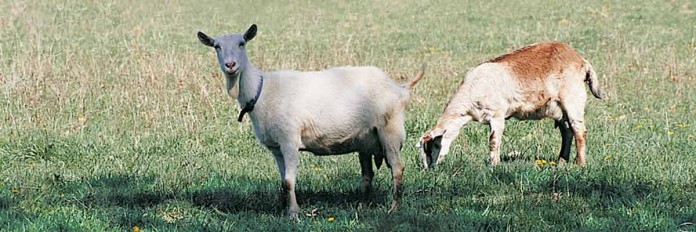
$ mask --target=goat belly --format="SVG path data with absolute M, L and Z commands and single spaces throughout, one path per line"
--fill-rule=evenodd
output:
M 520 120 L 539 120 L 545 118 L 550 118 L 556 120 L 560 120 L 563 116 L 562 109 L 560 108 L 558 103 L 554 101 L 549 101 L 544 107 L 540 107 L 532 110 L 519 110 L 515 111 L 506 118 L 513 117 Z
M 379 138 L 373 133 L 360 133 L 360 136 L 337 138 L 331 138 L 321 137 L 310 141 L 306 140 L 303 140 L 304 147 L 299 150 L 311 152 L 316 155 L 322 156 L 325 155 L 336 155 L 345 154 L 358 151 L 369 151 L 376 150 L 370 148 L 377 148 L 379 151 Z

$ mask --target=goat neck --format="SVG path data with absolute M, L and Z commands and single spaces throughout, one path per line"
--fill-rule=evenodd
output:
M 244 69 L 239 71 L 239 95 L 237 99 L 240 105 L 241 109 L 238 121 L 242 122 L 241 121 L 245 113 L 253 111 L 254 108 L 260 96 L 263 86 L 263 76 L 261 75 L 261 71 L 257 69 L 251 65 L 247 65 Z

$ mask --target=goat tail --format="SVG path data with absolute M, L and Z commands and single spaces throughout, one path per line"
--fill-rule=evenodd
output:
M 586 60 L 583 59 L 585 63 L 586 71 L 586 73 L 584 81 L 588 86 L 589 87 L 592 94 L 598 99 L 603 99 L 602 95 L 599 82 L 597 78 L 597 75 L 591 64 Z
M 425 71 L 426 67 L 427 69 L 427 64 L 425 63 L 423 63 L 421 67 L 413 78 L 410 79 L 406 85 L 406 86 L 409 90 L 414 88 L 413 87 L 423 78 Z

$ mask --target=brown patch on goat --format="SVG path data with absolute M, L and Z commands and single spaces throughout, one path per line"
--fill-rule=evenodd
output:
M 493 63 L 501 63 L 510 67 L 511 74 L 515 75 L 521 80 L 539 80 L 555 73 L 562 73 L 567 68 L 573 67 L 578 69 L 582 67 L 584 63 L 582 57 L 573 49 L 568 45 L 561 42 L 554 41 L 552 42 L 545 42 L 534 44 L 521 48 L 509 53 L 492 59 L 487 61 Z
M 499 63 L 508 67 L 511 75 L 516 76 L 524 92 L 525 100 L 536 108 L 544 107 L 551 99 L 551 94 L 546 91 L 546 83 L 549 79 L 554 77 L 559 79 L 564 77 L 563 73 L 572 70 L 578 70 L 582 69 L 585 63 L 583 59 L 575 50 L 565 43 L 554 41 L 534 44 L 521 48 L 509 53 L 492 59 L 486 62 Z

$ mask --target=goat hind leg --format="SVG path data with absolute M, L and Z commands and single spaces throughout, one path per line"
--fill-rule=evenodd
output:
M 563 119 L 555 121 L 555 124 L 558 128 L 561 134 L 562 141 L 558 162 L 560 164 L 565 163 L 569 161 L 570 149 L 572 143 L 573 133 L 571 129 L 567 120 Z
M 391 167 L 393 186 L 393 197 L 392 204 L 388 212 L 389 213 L 395 212 L 400 206 L 401 199 L 403 195 L 402 187 L 403 183 L 403 175 L 404 167 L 401 161 L 400 152 L 405 136 L 405 129 L 403 128 L 403 124 L 397 125 L 392 124 L 392 127 L 387 127 L 381 130 L 377 129 L 380 139 L 387 161 Z
M 570 119 L 570 123 L 574 134 L 576 145 L 577 154 L 575 163 L 580 166 L 584 166 L 586 162 L 586 147 L 587 133 L 583 118 L 581 117 L 579 118 L 574 118 Z
M 373 168 L 372 165 L 372 154 L 370 153 L 363 152 L 359 152 L 359 158 L 361 166 L 362 179 L 360 189 L 362 193 L 366 196 L 369 195 L 371 189 L 371 185 L 374 174 Z

